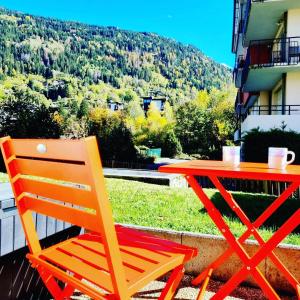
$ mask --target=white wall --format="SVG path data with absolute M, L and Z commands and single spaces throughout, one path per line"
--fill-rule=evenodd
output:
M 259 115 L 258 114 L 264 115 L 268 115 L 269 113 L 268 109 L 269 103 L 269 92 L 267 91 L 262 91 L 261 90 L 260 95 L 257 101 L 254 105 L 254 106 L 258 105 L 259 106 L 264 106 L 260 112 L 260 114 L 257 110 L 256 112 L 252 111 L 252 115 L 253 114 Z M 251 112 L 251 109 L 250 110 Z
M 258 105 L 269 105 L 269 92 L 267 91 L 261 91 L 260 94 L 258 102 Z
M 298 132 L 300 132 L 300 114 L 298 115 L 249 115 L 242 124 L 241 128 L 243 133 L 259 126 L 260 129 L 265 130 L 269 130 L 273 128 L 280 128 L 283 120 L 287 125 L 286 130 L 294 130 Z
M 293 9 L 288 11 L 287 30 L 287 36 L 290 37 L 300 36 L 300 9 Z
M 288 74 L 287 72 L 286 85 L 286 105 L 300 105 L 300 72 L 289 72 Z

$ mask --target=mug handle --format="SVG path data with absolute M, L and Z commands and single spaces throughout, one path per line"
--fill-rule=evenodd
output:
M 288 151 L 287 154 L 288 156 L 290 154 L 292 156 L 291 160 L 287 161 L 287 164 L 290 164 L 294 162 L 295 158 L 295 153 L 292 151 Z

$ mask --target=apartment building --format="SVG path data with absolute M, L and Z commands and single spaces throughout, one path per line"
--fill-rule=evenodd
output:
M 300 0 L 234 0 L 234 12 L 232 50 L 236 55 L 236 62 L 234 72 L 235 85 L 238 89 L 236 101 L 236 111 L 239 122 L 239 127 L 235 134 L 235 140 L 238 141 L 243 133 L 257 127 L 266 130 L 276 127 L 286 126 L 286 128 L 300 132 Z

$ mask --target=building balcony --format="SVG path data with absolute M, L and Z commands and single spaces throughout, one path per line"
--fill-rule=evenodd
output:
M 296 115 L 283 115 L 280 114 L 276 115 L 249 115 L 241 124 L 241 132 L 242 134 L 253 129 L 258 128 L 267 131 L 276 128 L 280 128 L 284 125 L 285 130 L 292 130 L 298 132 L 300 132 L 300 114 Z
M 242 73 L 242 83 L 244 92 L 251 91 L 256 91 L 271 90 L 274 85 L 280 80 L 283 74 L 292 71 L 300 71 L 300 37 L 288 37 L 286 38 L 275 39 L 257 40 L 251 41 L 247 51 L 247 54 L 244 67 Z
M 286 130 L 292 130 L 300 132 L 300 105 L 260 105 L 256 105 L 247 110 L 241 117 L 241 123 L 240 132 L 244 133 L 258 127 L 262 130 L 269 130 L 275 128 L 279 128 L 284 126 Z
M 283 14 L 289 10 L 294 9 L 300 8 L 300 1 L 298 0 L 247 0 L 247 4 L 245 18 L 243 28 L 243 38 L 244 46 L 247 47 L 249 46 L 251 40 L 265 39 L 269 39 L 275 37 L 279 27 L 283 21 L 282 18 Z
M 295 104 L 297 105 L 255 105 L 250 108 L 247 112 L 247 116 L 252 115 L 299 115 L 300 117 L 300 104 Z

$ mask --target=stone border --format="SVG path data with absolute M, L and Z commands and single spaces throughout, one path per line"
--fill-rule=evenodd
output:
M 183 232 L 139 226 L 124 224 L 122 225 L 153 234 L 166 239 L 197 248 L 199 251 L 199 255 L 186 265 L 186 272 L 193 275 L 197 275 L 204 269 L 228 248 L 228 245 L 225 239 L 221 236 L 202 234 L 187 232 Z M 294 276 L 300 281 L 300 246 L 283 244 L 281 244 L 276 248 L 275 253 Z M 278 271 L 269 258 L 266 258 L 260 265 L 260 269 L 264 275 L 269 281 L 275 289 L 295 293 L 294 289 L 290 285 L 282 274 Z M 227 281 L 241 266 L 241 261 L 235 254 L 225 264 L 214 271 L 213 278 L 223 281 Z M 251 240 L 247 240 L 245 248 L 249 255 L 251 256 L 255 254 L 259 247 L 258 242 Z M 244 282 L 247 284 L 253 286 L 257 286 L 256 282 L 250 277 Z

